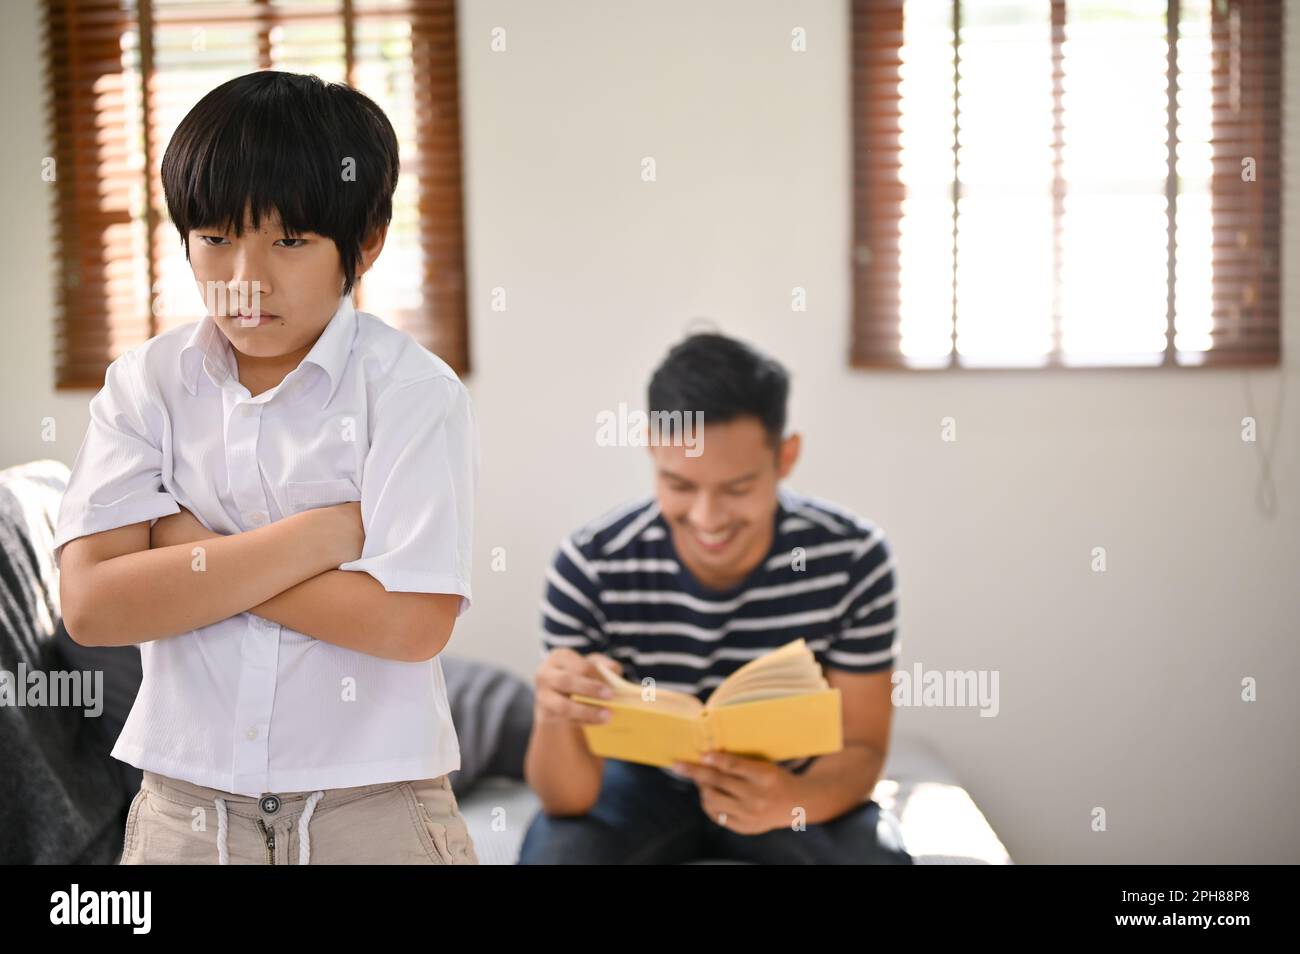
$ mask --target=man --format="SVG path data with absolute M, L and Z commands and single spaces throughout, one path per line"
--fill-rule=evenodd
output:
M 740 342 L 718 334 L 695 334 L 673 348 L 651 378 L 648 397 L 651 416 L 683 423 L 703 418 L 697 439 L 652 442 L 656 493 L 595 521 L 563 541 L 550 568 L 543 606 L 545 660 L 537 673 L 535 723 L 526 759 L 526 776 L 543 804 L 526 835 L 519 863 L 676 863 L 707 857 L 766 863 L 910 863 L 895 819 L 870 798 L 886 757 L 891 719 L 890 676 L 897 654 L 893 562 L 883 531 L 841 508 L 781 488 L 800 454 L 800 436 L 785 434 L 788 375 L 778 363 Z M 602 721 L 603 709 L 571 700 L 570 694 L 602 695 L 595 662 L 601 659 L 632 681 L 692 693 L 703 702 L 720 682 L 746 662 L 802 637 L 843 699 L 844 746 L 841 752 L 785 764 L 719 752 L 673 771 L 594 756 L 587 747 L 581 726 Z

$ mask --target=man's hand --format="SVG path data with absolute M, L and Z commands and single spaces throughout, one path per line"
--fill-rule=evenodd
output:
M 222 535 L 208 529 L 189 511 L 182 507 L 178 513 L 160 518 L 150 530 L 150 550 L 180 544 L 196 542 Z
M 558 648 L 549 653 L 535 676 L 535 720 L 540 723 L 564 723 L 576 726 L 587 724 L 601 724 L 607 721 L 601 714 L 606 711 L 599 707 L 570 699 L 572 693 L 607 699 L 613 694 L 596 669 L 596 660 L 600 661 L 621 675 L 622 667 L 618 661 L 599 653 L 583 655 L 569 648 Z
M 673 769 L 697 782 L 702 809 L 712 822 L 739 834 L 753 835 L 790 825 L 797 800 L 795 778 L 787 769 L 766 759 L 755 759 L 718 751 L 705 753 L 700 763 L 675 763 Z

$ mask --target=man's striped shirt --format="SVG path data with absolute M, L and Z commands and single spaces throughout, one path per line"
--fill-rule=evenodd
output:
M 866 673 L 893 668 L 899 650 L 893 557 L 882 529 L 837 506 L 781 488 L 770 551 L 745 580 L 728 590 L 704 589 L 680 562 L 667 524 L 653 497 L 640 499 L 589 524 L 563 540 L 550 567 L 542 605 L 543 654 L 564 646 L 583 654 L 599 651 L 621 662 L 625 679 L 637 683 L 650 676 L 657 687 L 691 693 L 704 702 L 715 687 L 744 663 L 801 637 L 824 668 Z

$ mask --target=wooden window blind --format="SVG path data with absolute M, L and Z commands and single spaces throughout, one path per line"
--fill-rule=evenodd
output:
M 851 17 L 854 201 L 852 366 L 875 368 L 1209 367 L 1275 365 L 1280 361 L 1281 109 L 1283 82 L 1283 5 L 1281 0 L 983 0 L 853 0 Z
M 45 42 L 56 189 L 57 292 L 56 388 L 99 388 L 110 360 L 163 330 L 203 317 L 203 302 L 166 209 L 159 173 L 162 154 L 177 124 L 203 95 L 224 81 L 263 68 L 314 74 L 328 81 L 346 82 L 375 99 L 391 120 L 399 140 L 401 167 L 385 249 L 354 291 L 356 307 L 405 330 L 463 374 L 469 370 L 464 259 L 458 69 L 455 0 L 46 0 Z

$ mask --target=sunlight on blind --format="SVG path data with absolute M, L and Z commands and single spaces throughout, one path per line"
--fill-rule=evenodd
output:
M 958 352 L 969 359 L 1008 362 L 1042 357 L 1051 349 L 1052 313 L 1052 106 L 1050 5 L 1039 1 L 1010 4 L 964 4 L 958 96 L 960 197 L 958 202 L 957 311 Z
M 900 136 L 901 178 L 906 191 L 900 228 L 901 353 L 917 360 L 947 356 L 951 350 L 953 121 L 952 52 L 953 37 L 948 3 L 908 3 L 904 9 L 904 39 L 901 55 L 899 94 L 901 102 Z
M 947 3 L 913 2 L 905 4 L 900 90 L 902 179 L 906 189 L 901 227 L 901 350 L 917 366 L 945 364 L 952 349 L 954 267 L 956 279 L 956 346 L 964 365 L 1039 365 L 1053 351 L 1054 315 L 1059 312 L 1061 358 L 1069 364 L 1113 362 L 1158 363 L 1164 351 L 1168 288 L 1166 0 L 1072 0 L 1066 6 L 1063 70 L 1062 216 L 1053 221 L 1053 110 L 1051 5 L 1037 0 L 963 2 L 958 89 L 954 90 L 952 7 Z M 1178 349 L 1203 350 L 1210 346 L 1211 237 L 1209 192 L 1211 134 L 1209 0 L 1191 0 L 1183 5 L 1178 57 L 1180 67 L 1176 292 Z M 954 211 L 954 95 L 957 109 L 958 197 Z M 1060 247 L 1059 278 L 1053 249 Z
M 395 326 L 409 329 L 423 304 L 423 266 L 419 227 L 420 184 L 418 174 L 415 79 L 412 67 L 411 27 L 408 22 L 393 20 L 363 20 L 356 23 L 356 87 L 377 102 L 391 120 L 398 139 L 401 161 L 399 180 L 393 199 L 393 214 L 383 252 L 358 287 L 357 304 L 362 310 L 372 312 Z
M 1167 305 L 1168 212 L 1166 195 L 1167 159 L 1167 47 L 1165 33 L 1165 0 L 1127 0 L 1123 3 L 1073 1 L 1069 4 L 1064 52 L 1065 139 L 1064 156 L 1067 188 L 1063 226 L 1062 346 L 1068 356 L 1146 356 L 1155 364 L 1164 352 Z
M 1212 149 L 1212 77 L 1211 0 L 1182 0 L 1178 49 L 1179 88 L 1178 93 L 1178 157 L 1176 165 L 1179 187 L 1176 227 L 1175 299 L 1176 303 L 1175 348 L 1180 351 L 1207 351 L 1212 348 L 1213 242 L 1211 207 Z

